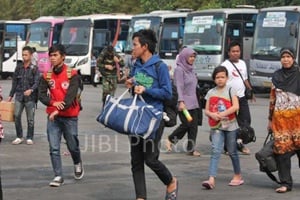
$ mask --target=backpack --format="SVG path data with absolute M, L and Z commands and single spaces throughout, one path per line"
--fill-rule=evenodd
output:
M 80 109 L 81 110 L 83 109 L 81 101 L 81 94 L 84 88 L 84 83 L 81 76 L 80 71 L 77 72 L 79 73 L 77 73 L 79 77 L 79 86 L 78 91 L 76 97 L 77 102 L 79 103 Z M 46 77 L 47 82 L 49 82 L 52 76 L 52 71 L 53 73 L 52 69 L 51 69 L 47 72 Z M 72 68 L 68 67 L 67 68 L 67 76 L 69 80 L 72 78 Z
M 177 123 L 177 112 L 178 114 L 177 108 L 178 96 L 177 89 L 173 81 L 169 80 L 171 81 L 172 89 L 172 97 L 171 99 L 167 99 L 163 101 L 164 112 L 166 113 L 166 117 L 164 117 L 166 127 L 172 127 L 176 125 Z M 158 75 L 158 70 L 162 61 L 160 61 L 155 64 L 156 72 Z

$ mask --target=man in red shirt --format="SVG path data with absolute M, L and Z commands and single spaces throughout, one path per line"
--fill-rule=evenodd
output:
M 65 47 L 59 44 L 50 47 L 49 52 L 50 61 L 52 65 L 52 69 L 49 71 L 44 73 L 39 86 L 39 100 L 47 106 L 46 111 L 48 115 L 47 128 L 47 133 L 50 149 L 50 155 L 55 178 L 50 182 L 49 186 L 58 187 L 64 183 L 62 171 L 61 155 L 60 150 L 61 136 L 63 135 L 66 141 L 67 147 L 71 155 L 74 165 L 74 177 L 77 181 L 82 178 L 84 174 L 82 163 L 78 137 L 78 117 L 80 110 L 80 106 L 76 97 L 79 89 L 79 76 L 76 70 L 70 68 L 64 64 L 65 54 Z M 47 94 L 49 90 L 50 95 Z M 70 76 L 67 74 L 70 73 Z

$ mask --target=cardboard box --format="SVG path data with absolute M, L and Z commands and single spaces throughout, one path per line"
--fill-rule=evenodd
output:
M 0 104 L 0 113 L 2 121 L 4 121 L 13 122 L 14 120 L 14 102 L 1 101 Z

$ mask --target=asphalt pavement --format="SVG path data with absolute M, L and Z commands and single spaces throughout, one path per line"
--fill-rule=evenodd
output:
M 86 84 L 83 93 L 83 108 L 79 121 L 79 135 L 85 174 L 82 180 L 76 181 L 73 177 L 73 164 L 63 139 L 61 146 L 65 184 L 58 188 L 49 187 L 49 183 L 53 178 L 53 173 L 50 162 L 48 144 L 46 134 L 46 120 L 45 107 L 39 102 L 36 114 L 34 145 L 12 145 L 11 141 L 15 138 L 14 122 L 4 122 L 5 138 L 0 145 L 0 161 L 4 200 L 52 200 L 56 199 L 73 200 L 135 200 L 134 188 L 131 173 L 130 165 L 129 144 L 127 136 L 118 134 L 95 121 L 101 107 L 101 85 L 96 88 Z M 266 129 L 268 106 L 267 94 L 258 95 L 256 103 L 250 103 L 253 125 L 256 131 L 257 141 L 247 145 L 251 151 L 251 155 L 240 155 L 242 174 L 245 181 L 244 185 L 237 187 L 227 186 L 232 177 L 232 165 L 228 156 L 222 155 L 219 166 L 215 189 L 207 191 L 202 188 L 201 182 L 207 179 L 210 154 L 209 129 L 206 118 L 204 118 L 204 125 L 199 128 L 197 140 L 197 149 L 202 153 L 201 157 L 194 157 L 186 155 L 185 151 L 186 137 L 178 143 L 173 152 L 169 153 L 165 151 L 164 145 L 162 145 L 160 159 L 179 180 L 179 200 L 203 200 L 207 199 L 216 200 L 267 200 L 280 199 L 299 200 L 300 194 L 300 172 L 296 158 L 293 158 L 292 170 L 294 181 L 294 187 L 292 191 L 284 194 L 277 194 L 274 190 L 277 186 L 264 173 L 260 172 L 254 153 L 260 149 L 267 133 Z M 165 195 L 165 187 L 153 172 L 146 167 L 147 190 L 148 200 L 163 200 Z M 7 98 L 11 82 L 10 80 L 0 80 L 3 91 L 4 99 Z M 162 142 L 162 144 L 169 133 L 175 128 L 166 128 Z M 24 132 L 26 136 L 26 117 L 24 112 L 23 117 Z M 121 93 L 124 89 L 123 85 L 119 85 L 117 94 Z

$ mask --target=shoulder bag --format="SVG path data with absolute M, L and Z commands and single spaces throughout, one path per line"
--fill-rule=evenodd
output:
M 155 138 L 156 134 L 161 122 L 162 118 L 162 112 L 152 106 L 153 105 L 146 104 L 141 95 L 136 94 L 132 97 L 128 98 L 123 98 L 128 91 L 128 88 L 121 96 L 117 98 L 109 95 L 107 96 L 104 107 L 102 111 L 97 118 L 97 121 L 105 126 L 122 134 L 131 135 L 135 135 L 143 137 L 145 139 L 151 139 Z

